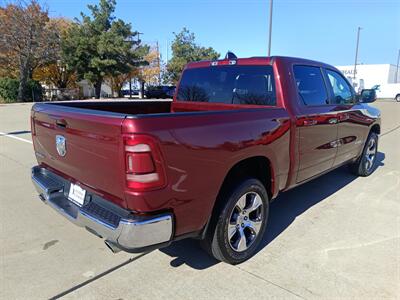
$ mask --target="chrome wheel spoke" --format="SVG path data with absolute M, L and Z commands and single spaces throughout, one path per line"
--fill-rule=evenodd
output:
M 229 224 L 228 227 L 228 239 L 231 240 L 233 236 L 234 236 L 238 229 L 237 229 L 235 224 Z
M 247 249 L 247 246 L 246 237 L 243 230 L 241 229 L 237 232 L 239 232 L 239 237 L 237 245 L 237 251 L 243 251 Z
M 246 194 L 242 196 L 241 196 L 236 205 L 239 209 L 241 211 L 245 209 L 246 205 L 247 194 Z
M 257 194 L 255 194 L 253 198 L 251 206 L 247 209 L 248 213 L 250 213 L 256 210 L 262 205 L 262 201 L 260 196 Z
M 373 163 L 373 156 L 372 158 L 367 156 L 366 159 L 366 169 L 368 170 L 372 167 Z
M 374 143 L 373 147 L 368 148 L 366 152 L 368 155 L 375 154 L 376 150 L 375 144 Z
M 373 139 L 371 139 L 368 144 L 368 148 L 371 149 L 374 145 L 375 143 Z

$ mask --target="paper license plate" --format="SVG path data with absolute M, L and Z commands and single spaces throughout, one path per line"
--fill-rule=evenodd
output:
M 86 190 L 83 189 L 79 186 L 71 183 L 69 193 L 68 198 L 76 203 L 81 206 L 84 204 L 85 197 L 86 193 Z

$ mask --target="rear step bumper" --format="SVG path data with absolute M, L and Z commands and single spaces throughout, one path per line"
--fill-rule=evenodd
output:
M 173 233 L 173 214 L 167 213 L 149 217 L 145 217 L 133 214 L 132 212 L 121 208 L 102 198 L 97 195 L 87 192 L 84 203 L 81 207 L 68 199 L 70 185 L 69 181 L 44 168 L 37 166 L 32 168 L 32 181 L 39 195 L 40 199 L 76 225 L 83 227 L 92 233 L 104 239 L 107 245 L 114 253 L 120 249 L 129 252 L 141 252 L 152 248 L 156 248 L 166 245 L 171 241 Z

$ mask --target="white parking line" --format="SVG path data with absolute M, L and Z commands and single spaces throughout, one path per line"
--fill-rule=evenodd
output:
M 14 135 L 1 132 L 0 131 L 0 136 L 4 136 L 18 140 L 24 142 L 31 144 L 32 144 L 32 141 L 28 140 L 15 136 Z

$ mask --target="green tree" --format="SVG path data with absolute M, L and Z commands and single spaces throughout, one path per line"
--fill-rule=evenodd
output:
M 198 45 L 195 41 L 195 35 L 185 28 L 184 27 L 180 33 L 174 33 L 175 38 L 172 44 L 172 59 L 168 62 L 166 76 L 166 80 L 173 83 L 177 83 L 180 77 L 184 67 L 187 63 L 195 61 L 206 60 L 214 60 L 219 58 L 220 54 L 211 47 L 206 48 Z
M 19 79 L 7 77 L 0 78 L 0 102 L 7 102 L 11 103 L 17 101 L 19 87 L 20 83 Z M 24 101 L 29 102 L 31 101 L 38 102 L 42 101 L 42 93 L 43 91 L 40 83 L 31 79 L 28 79 L 26 85 L 27 93 L 25 96 Z
M 75 70 L 79 79 L 88 79 L 95 87 L 96 98 L 100 98 L 101 85 L 105 77 L 119 75 L 129 73 L 133 67 L 141 64 L 143 60 L 143 56 L 147 53 L 149 47 L 141 46 L 141 41 L 137 39 L 138 31 L 132 31 L 130 24 L 118 19 L 113 16 L 116 4 L 116 0 L 100 0 L 99 5 L 89 5 L 88 7 L 91 12 L 91 17 L 81 13 L 82 20 L 72 25 L 68 32 L 68 36 L 62 43 L 63 57 L 68 68 Z

